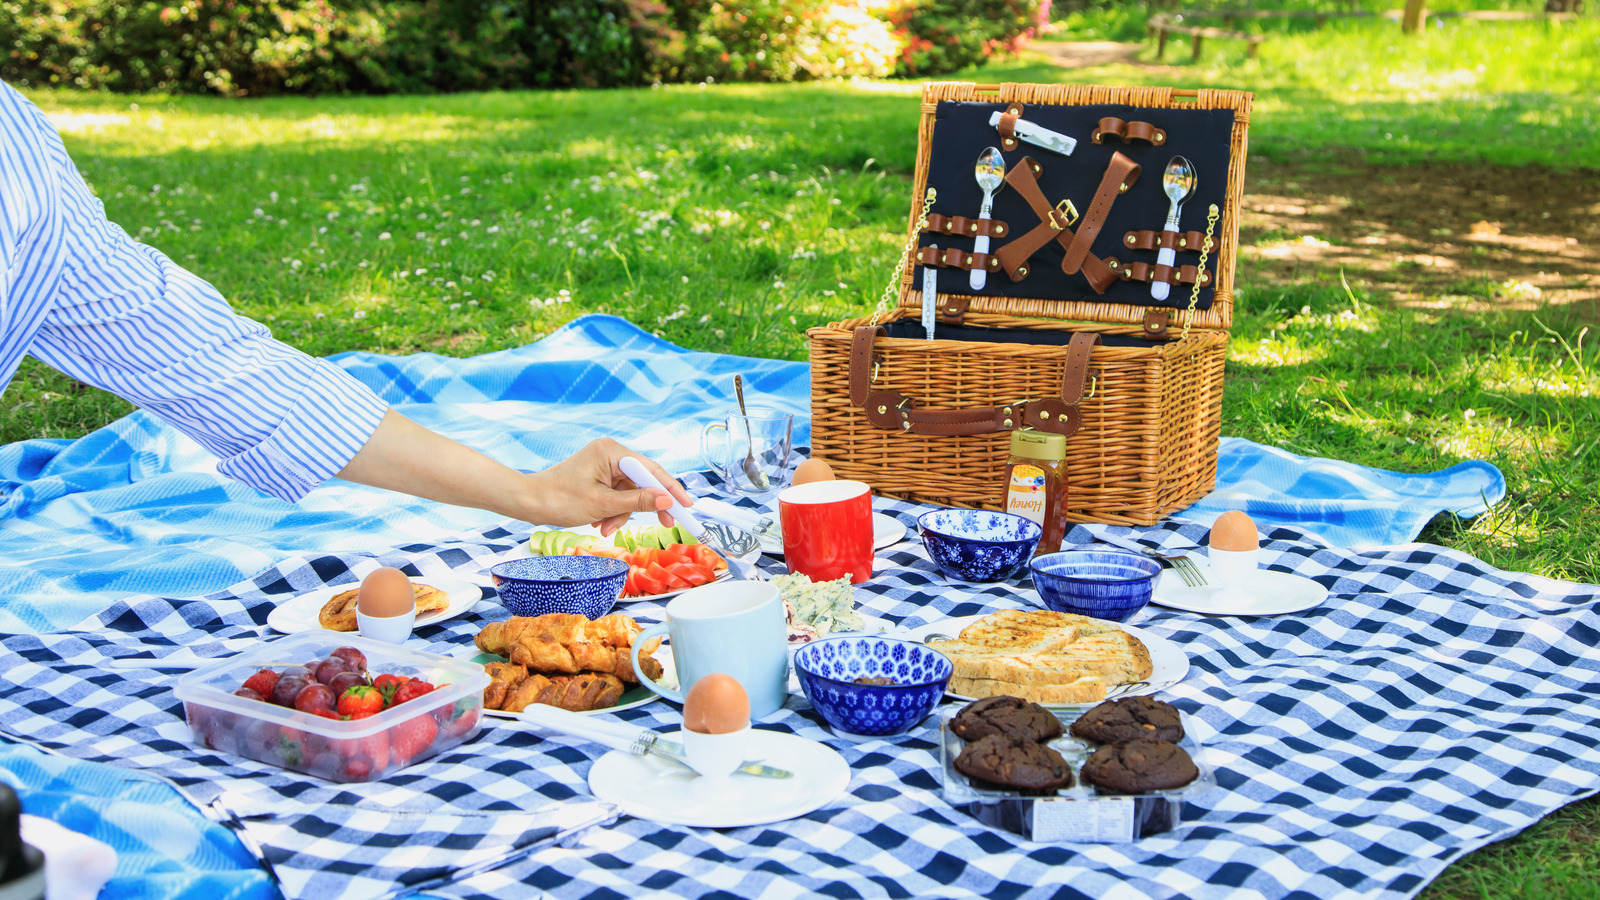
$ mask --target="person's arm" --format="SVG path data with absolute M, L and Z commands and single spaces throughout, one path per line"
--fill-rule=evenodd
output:
M 636 456 L 687 506 L 691 501 L 680 485 L 657 464 L 609 439 L 596 440 L 563 462 L 538 473 L 521 473 L 432 431 L 391 410 L 354 458 L 337 474 L 344 479 L 451 504 L 486 509 L 523 521 L 560 526 L 598 524 L 607 535 L 623 524 L 632 512 L 665 510 L 671 503 L 663 494 L 637 488 L 621 474 L 616 462 L 624 456 Z

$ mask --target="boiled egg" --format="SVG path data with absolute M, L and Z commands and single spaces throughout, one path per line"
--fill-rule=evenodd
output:
M 1255 523 L 1246 513 L 1237 510 L 1225 512 L 1217 518 L 1210 531 L 1210 547 L 1215 550 L 1230 552 L 1249 552 L 1259 549 L 1259 538 Z
M 389 617 L 400 616 L 415 610 L 415 597 L 410 579 L 401 571 L 392 567 L 383 567 L 374 571 L 363 579 L 357 591 L 357 610 L 366 616 L 375 617 Z
M 725 673 L 712 673 L 696 681 L 686 695 L 684 705 L 684 730 L 704 734 L 728 734 L 742 730 L 750 725 L 750 707 L 747 693 L 737 680 Z
M 793 485 L 798 486 L 814 482 L 835 480 L 836 477 L 831 467 L 825 460 L 813 458 L 799 463 L 795 469 L 792 481 Z

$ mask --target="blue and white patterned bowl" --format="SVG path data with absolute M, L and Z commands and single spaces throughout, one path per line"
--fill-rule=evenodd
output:
M 1009 513 L 970 509 L 940 509 L 923 515 L 917 519 L 923 542 L 931 559 L 948 578 L 972 582 L 990 582 L 1007 580 L 1017 573 L 1033 554 L 1042 535 L 1042 526 L 1024 517 Z
M 861 737 L 875 737 L 901 734 L 921 723 L 937 706 L 953 673 L 953 665 L 946 656 L 920 643 L 876 637 L 835 637 L 808 643 L 795 652 L 793 660 L 802 689 L 810 703 L 838 735 Z M 888 677 L 895 681 L 889 685 L 858 684 L 857 678 Z
M 611 611 L 623 591 L 630 565 L 621 560 L 607 557 L 579 556 L 548 556 L 510 560 L 493 566 L 490 572 L 502 602 L 515 616 L 535 616 L 554 613 L 577 613 L 592 619 L 600 618 Z
M 1151 598 L 1154 580 L 1162 568 L 1156 561 L 1137 554 L 1112 551 L 1064 551 L 1040 556 L 1032 561 L 1030 567 L 1035 585 L 1046 606 L 1052 610 L 1124 622 L 1146 606 Z

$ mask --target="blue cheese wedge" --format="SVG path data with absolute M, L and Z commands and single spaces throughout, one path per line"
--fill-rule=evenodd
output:
M 770 580 L 778 587 L 785 602 L 788 617 L 791 642 L 803 643 L 835 632 L 858 631 L 865 627 L 865 622 L 854 610 L 853 590 L 848 575 L 832 581 L 816 583 L 804 575 L 796 573 L 776 576 Z

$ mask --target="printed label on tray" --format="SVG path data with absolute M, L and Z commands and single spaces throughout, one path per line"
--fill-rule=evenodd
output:
M 1056 842 L 1061 841 L 1107 843 L 1129 842 L 1134 838 L 1135 807 L 1133 798 L 1102 798 L 1082 799 L 1054 798 L 1036 800 L 1033 807 L 1032 840 L 1039 842 Z
M 1005 511 L 1013 514 L 1020 515 L 1042 525 L 1045 517 L 1045 496 L 1046 474 L 1042 468 L 1030 465 L 1020 464 L 1013 467 L 1006 502 Z

